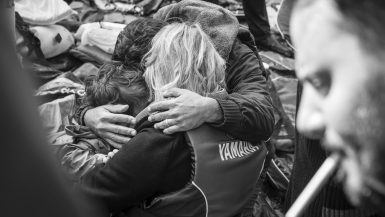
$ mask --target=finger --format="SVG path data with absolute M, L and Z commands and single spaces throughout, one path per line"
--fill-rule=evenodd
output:
M 136 131 L 135 129 L 124 126 L 111 124 L 105 127 L 105 131 L 108 131 L 105 133 L 111 133 L 126 137 L 135 136 L 137 132 Z
M 184 130 L 180 127 L 176 125 L 174 125 L 172 126 L 167 128 L 162 131 L 166 134 L 173 134 L 177 132 L 183 132 Z
M 176 88 L 173 88 L 169 89 L 163 92 L 163 94 L 162 94 L 164 98 L 174 98 L 178 97 L 183 94 L 185 90 L 184 89 Z
M 105 164 L 106 162 L 107 164 L 108 158 L 107 157 L 104 157 L 102 162 Z
M 116 123 L 120 123 L 134 125 L 136 124 L 136 119 L 133 117 L 129 115 L 121 114 L 115 114 L 111 113 L 111 115 L 109 115 L 105 118 L 111 121 L 110 122 Z
M 165 111 L 167 112 L 163 112 L 155 113 L 151 114 L 148 119 L 151 122 L 159 122 L 164 120 L 169 119 L 175 118 L 174 114 L 169 111 Z
M 176 123 L 177 123 L 175 119 L 168 119 L 164 120 L 160 122 L 155 124 L 154 127 L 156 129 L 165 129 L 170 127 L 176 125 Z
M 114 148 L 117 149 L 121 149 L 122 148 L 122 144 L 117 143 L 112 140 L 108 139 L 105 139 L 106 142 Z
M 112 113 L 117 113 L 117 114 L 126 112 L 128 110 L 129 106 L 127 105 L 104 105 L 103 107 L 107 110 L 111 112 Z
M 173 100 L 166 100 L 162 101 L 156 102 L 152 104 L 148 107 L 148 111 L 152 113 L 158 111 L 166 111 L 174 107 L 174 105 L 175 105 Z
M 97 154 L 96 159 L 98 162 L 102 161 L 103 157 L 104 156 L 98 155 Z
M 113 157 L 115 153 L 111 152 L 109 152 L 107 156 L 110 158 L 112 158 Z
M 127 136 L 122 135 L 109 132 L 105 132 L 104 134 L 104 138 L 110 139 L 111 140 L 122 145 L 126 144 L 131 138 Z

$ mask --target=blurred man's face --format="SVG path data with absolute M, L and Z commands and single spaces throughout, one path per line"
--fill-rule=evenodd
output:
M 328 0 L 321 0 L 313 5 L 294 14 L 292 21 L 292 35 L 294 44 L 297 50 L 296 57 L 297 76 L 303 83 L 303 95 L 297 119 L 297 125 L 300 132 L 312 138 L 320 138 L 324 139 L 326 149 L 335 152 L 341 152 L 344 156 L 338 176 L 344 181 L 345 190 L 348 196 L 355 205 L 360 204 L 364 196 L 368 196 L 369 192 L 366 187 L 367 180 L 375 180 L 385 183 L 385 67 L 385 57 L 382 61 L 367 53 L 360 41 L 352 32 L 345 30 L 343 18 Z

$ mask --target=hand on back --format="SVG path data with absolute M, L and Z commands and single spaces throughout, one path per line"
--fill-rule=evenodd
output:
M 167 134 L 172 134 L 178 132 L 184 132 L 198 127 L 207 122 L 215 122 L 222 119 L 222 113 L 216 100 L 208 97 L 204 97 L 194 92 L 184 89 L 174 88 L 165 92 L 163 96 L 166 100 L 154 103 L 149 106 L 149 111 L 152 113 L 149 117 L 149 121 L 157 123 L 153 126 L 158 129 L 163 129 L 163 132 Z

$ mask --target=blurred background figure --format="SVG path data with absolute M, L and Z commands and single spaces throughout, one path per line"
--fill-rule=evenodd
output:
M 297 118 L 297 125 L 299 132 L 310 138 L 323 140 L 322 144 L 326 148 L 325 155 L 331 152 L 341 153 L 343 157 L 341 165 L 337 174 L 337 179 L 342 182 L 345 193 L 352 204 L 366 210 L 366 216 L 377 216 L 376 211 L 385 215 L 385 161 L 384 157 L 385 151 L 384 141 L 385 119 L 383 112 L 385 108 L 385 73 L 384 69 L 385 45 L 383 38 L 385 33 L 384 18 L 385 2 L 380 0 L 366 1 L 337 0 L 317 1 L 300 0 L 294 10 L 291 25 L 291 31 L 296 53 L 297 76 L 303 83 L 301 102 Z M 356 216 L 360 214 L 360 210 L 345 209 L 338 211 L 322 210 L 322 216 Z M 336 197 L 332 197 L 329 202 L 335 205 L 340 202 Z
M 22 71 L 15 50 L 14 14 L 13 1 L 4 1 L 1 6 L 0 21 L 0 27 L 2 30 L 0 36 L 0 46 L 1 50 L 0 57 L 0 97 L 2 100 L 2 105 L 0 108 L 0 134 L 2 146 L 2 153 L 1 163 L 2 167 L 1 190 L 2 198 L 0 208 L 1 212 L 1 216 L 18 216 L 46 217 L 51 216 L 61 217 L 72 216 L 76 217 L 85 216 L 101 216 L 102 212 L 96 209 L 88 203 L 88 201 L 71 191 L 65 180 L 65 178 L 51 157 L 47 149 L 46 142 L 41 131 L 40 122 L 37 115 L 35 104 L 31 95 L 32 90 L 27 76 Z
M 289 48 L 279 43 L 274 37 L 271 33 L 266 7 L 266 0 L 242 0 L 243 8 L 245 15 L 250 31 L 253 35 L 255 39 L 255 42 L 258 48 L 262 50 L 268 50 L 273 51 L 288 57 L 293 57 L 293 51 Z

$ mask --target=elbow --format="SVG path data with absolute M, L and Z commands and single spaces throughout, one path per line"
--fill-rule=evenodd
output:
M 265 122 L 263 125 L 264 127 L 265 128 L 260 131 L 262 132 L 261 137 L 263 141 L 266 141 L 272 136 L 274 129 L 275 120 L 273 111 L 271 108 L 271 111 L 266 112 L 266 114 L 264 118 Z
M 275 120 L 274 116 L 273 107 L 266 107 L 261 110 L 263 111 L 258 113 L 260 114 L 256 116 L 256 121 L 254 122 L 255 126 L 250 126 L 249 125 L 250 129 L 254 129 L 252 135 L 249 136 L 252 138 L 253 142 L 267 141 L 272 136 L 274 129 Z

